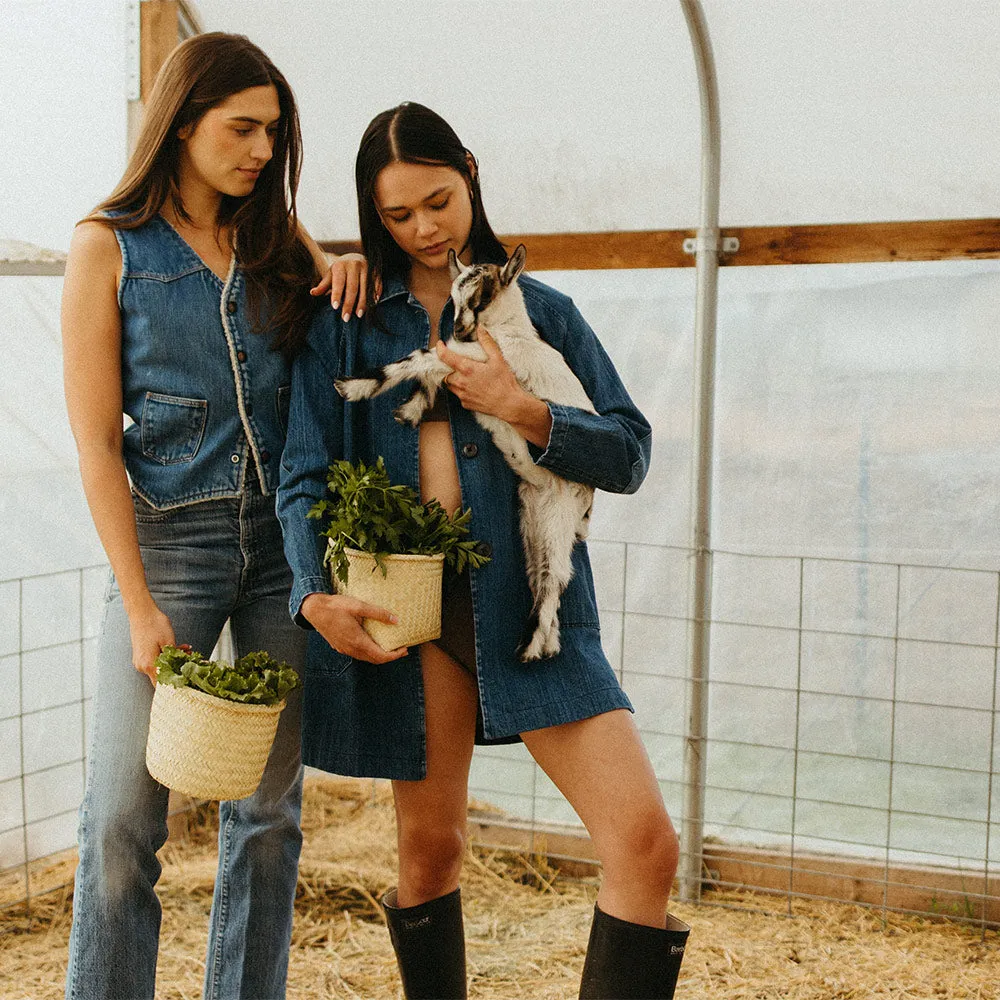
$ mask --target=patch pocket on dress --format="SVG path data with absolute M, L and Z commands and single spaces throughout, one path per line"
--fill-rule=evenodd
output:
M 143 455 L 163 465 L 177 464 L 191 461 L 196 455 L 202 440 L 206 424 L 208 404 L 206 400 L 186 398 L 147 392 L 141 415 L 141 442 Z
M 290 386 L 280 386 L 277 391 L 276 404 L 278 421 L 282 434 L 287 434 L 287 429 L 290 404 Z

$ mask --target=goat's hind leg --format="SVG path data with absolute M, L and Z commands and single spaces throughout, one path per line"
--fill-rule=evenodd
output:
M 432 385 L 428 387 L 421 382 L 406 401 L 393 411 L 393 416 L 396 422 L 414 427 L 418 426 L 422 420 L 424 415 L 434 404 L 438 390 L 437 386 Z
M 567 502 L 570 498 L 556 486 L 537 486 L 522 481 L 519 490 L 521 501 L 521 527 L 530 584 L 534 600 L 533 607 L 519 655 L 523 662 L 554 656 L 560 651 L 560 627 L 558 614 L 561 597 L 572 575 L 572 550 L 576 540 L 579 521 L 576 505 Z

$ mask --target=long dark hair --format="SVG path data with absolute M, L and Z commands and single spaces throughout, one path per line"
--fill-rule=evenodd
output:
M 356 160 L 356 181 L 360 231 L 364 254 L 368 263 L 367 312 L 380 327 L 374 289 L 378 283 L 382 288 L 387 278 L 393 274 L 408 275 L 411 261 L 382 223 L 375 204 L 375 186 L 379 172 L 390 163 L 398 162 L 446 166 L 456 170 L 466 181 L 471 192 L 473 216 L 469 244 L 473 262 L 505 264 L 507 257 L 503 247 L 490 225 L 482 202 L 478 164 L 452 128 L 440 115 L 419 103 L 405 102 L 376 116 L 369 124 L 362 138 Z
M 263 51 L 242 35 L 213 32 L 190 37 L 171 52 L 158 74 L 147 105 L 137 144 L 122 178 L 112 194 L 86 218 L 119 229 L 139 228 L 158 214 L 168 199 L 179 218 L 189 220 L 176 182 L 181 141 L 177 133 L 186 126 L 195 126 L 204 114 L 234 94 L 252 87 L 274 85 L 281 109 L 271 158 L 262 170 L 250 194 L 243 197 L 223 195 L 217 225 L 231 228 L 231 246 L 246 276 L 251 312 L 259 326 L 266 302 L 267 327 L 275 331 L 273 346 L 289 353 L 301 339 L 314 303 L 307 291 L 316 279 L 316 266 L 299 233 L 295 200 L 302 160 L 300 124 L 294 96 L 288 82 Z

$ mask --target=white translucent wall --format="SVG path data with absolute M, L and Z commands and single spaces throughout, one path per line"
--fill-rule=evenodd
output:
M 713 632 L 709 821 L 728 840 L 796 843 L 981 859 L 991 830 L 985 813 L 992 761 L 997 535 L 998 422 L 993 327 L 999 286 L 994 264 L 726 269 L 721 274 L 715 536 L 715 628 Z M 518 0 L 499 6 L 437 0 L 369 2 L 198 0 L 206 28 L 247 32 L 272 55 L 299 93 L 305 137 L 302 213 L 317 237 L 338 238 L 356 233 L 352 167 L 360 133 L 373 114 L 405 98 L 441 110 L 480 158 L 487 206 L 498 230 L 534 232 L 692 226 L 697 218 L 698 116 L 692 57 L 679 5 L 673 3 Z M 723 113 L 723 225 L 991 216 L 1000 200 L 1000 148 L 1000 8 L 993 1 L 845 0 L 704 1 L 718 66 Z M 671 808 L 678 817 L 684 701 L 693 275 L 686 271 L 549 276 L 577 298 L 656 428 L 652 479 L 636 498 L 599 497 L 592 544 L 608 651 L 630 693 Z M 4 5 L 4 133 L 10 153 L 0 165 L 0 235 L 65 249 L 74 222 L 115 184 L 125 160 L 126 3 L 16 0 Z M 57 341 L 58 279 L 0 279 L 0 317 L 8 390 L 2 409 L 0 578 L 75 568 L 100 559 L 78 487 L 62 404 Z M 26 733 L 43 773 L 27 821 L 72 826 L 44 783 L 78 783 L 79 728 L 41 680 L 65 663 L 34 626 L 53 619 L 52 644 L 81 643 L 65 673 L 84 694 L 92 620 L 67 633 L 73 593 L 90 616 L 99 586 L 90 577 L 33 584 L 0 593 L 0 618 L 28 631 L 28 657 L 0 644 L 0 686 L 13 706 L 13 669 L 29 668 L 25 724 L 0 714 L 0 757 L 8 766 Z M 525 816 L 572 820 L 570 810 L 518 748 L 479 753 L 473 771 L 477 793 Z M 0 785 L 0 819 L 19 806 L 13 785 Z
M 306 222 L 323 238 L 344 238 L 356 233 L 352 164 L 363 129 L 374 114 L 409 98 L 441 111 L 480 159 L 487 207 L 498 229 L 509 232 L 676 228 L 697 223 L 699 146 L 698 95 L 687 31 L 678 0 L 511 0 L 500 5 L 463 0 L 367 0 L 363 3 L 298 0 L 292 13 L 285 0 L 198 0 L 207 28 L 245 32 L 264 47 L 289 78 L 301 102 L 305 144 L 302 207 Z M 722 222 L 737 225 L 991 216 L 1000 200 L 1000 175 L 982 166 L 1000 161 L 1000 61 L 1000 7 L 992 0 L 945 4 L 935 0 L 703 0 L 718 69 L 723 149 Z
M 5 0 L 0 8 L 0 89 L 5 98 L 0 130 L 6 154 L 0 159 L 0 238 L 22 240 L 53 249 L 67 250 L 74 223 L 110 192 L 123 172 L 127 150 L 126 31 L 130 5 L 123 0 Z
M 59 303 L 62 287 L 62 277 L 0 276 L 0 344 L 5 360 L 4 391 L 0 399 L 0 498 L 0 580 L 81 567 L 104 561 L 80 487 L 76 454 L 63 399 Z

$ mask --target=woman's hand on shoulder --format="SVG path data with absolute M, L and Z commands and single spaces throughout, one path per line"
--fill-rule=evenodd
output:
M 311 294 L 317 297 L 329 293 L 332 307 L 336 310 L 340 309 L 344 322 L 348 320 L 353 312 L 360 318 L 364 314 L 367 297 L 367 261 L 363 255 L 356 253 L 350 253 L 340 256 L 333 256 L 325 273 L 320 282 L 311 289 Z
M 301 607 L 301 613 L 336 651 L 356 659 L 378 664 L 396 660 L 406 655 L 407 649 L 403 647 L 388 651 L 379 646 L 364 629 L 362 623 L 364 618 L 371 618 L 390 624 L 396 624 L 396 618 L 387 610 L 344 595 L 333 595 L 321 593 L 311 593 L 305 598 Z

